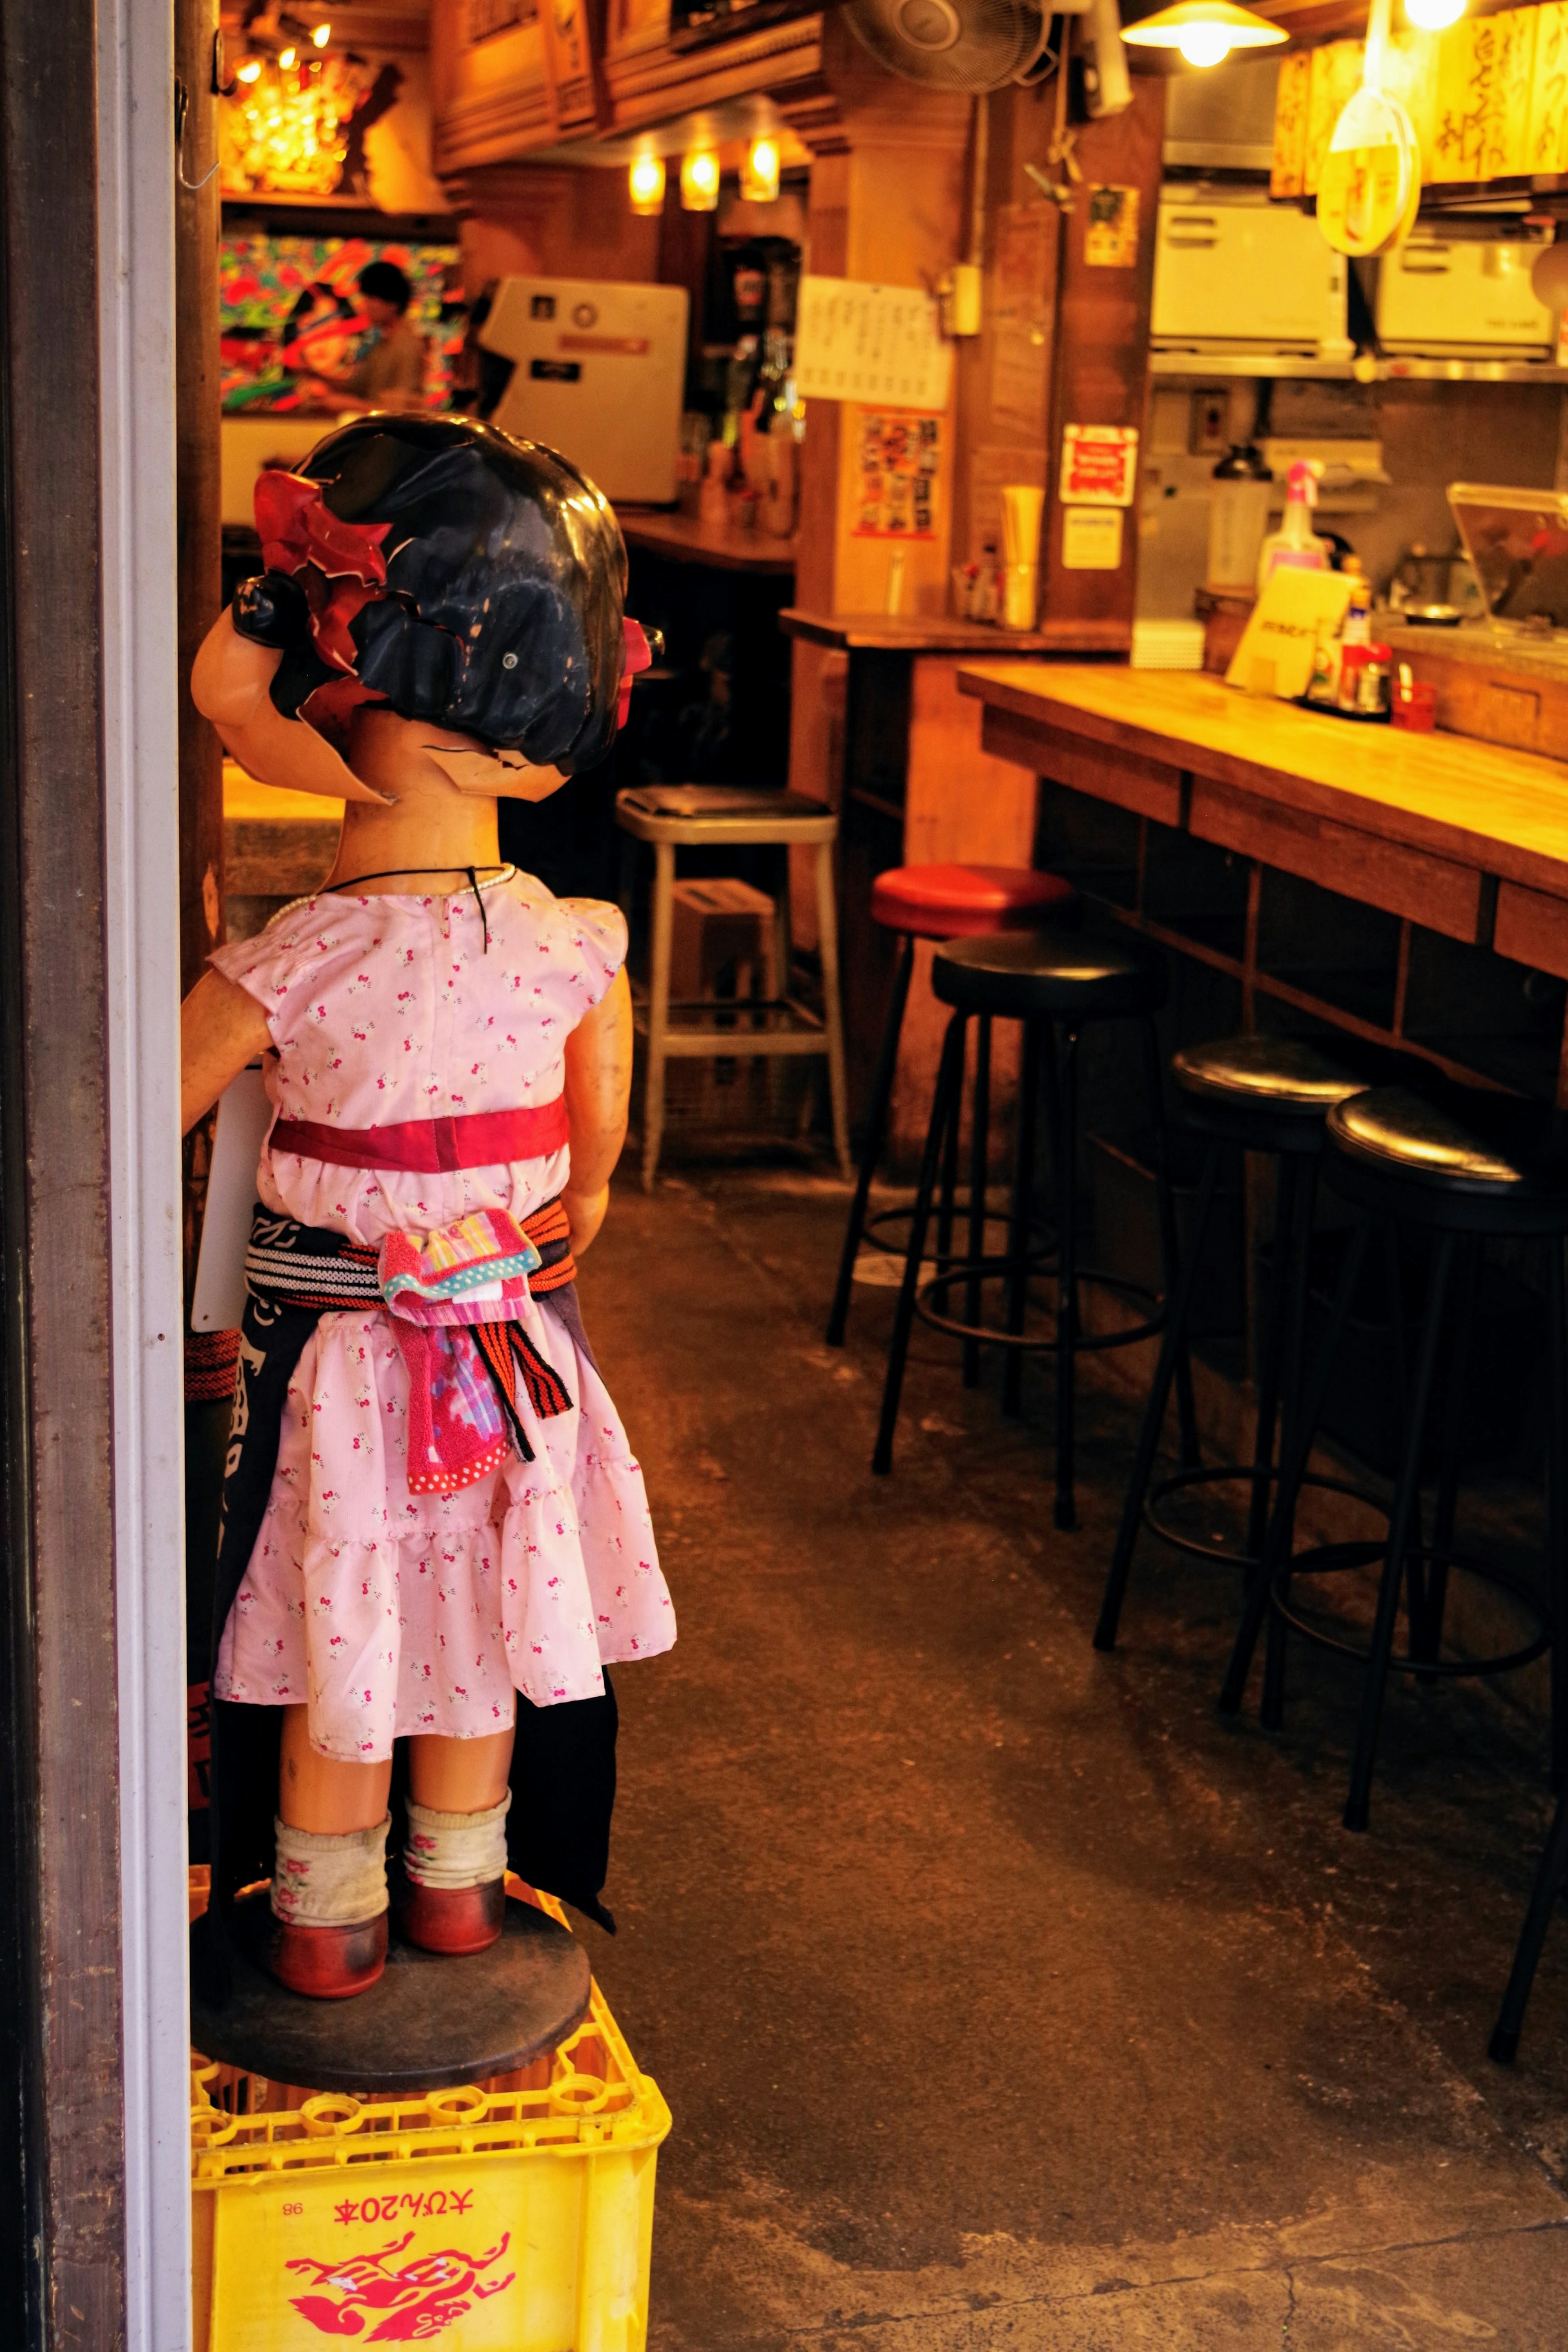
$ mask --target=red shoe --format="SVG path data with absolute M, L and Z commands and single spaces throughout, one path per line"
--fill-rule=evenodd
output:
M 467 1956 L 485 1950 L 498 1940 L 503 1931 L 507 1901 L 504 1877 L 463 1889 L 436 1889 L 408 1880 L 399 1912 L 399 1928 L 404 1937 L 423 1949 L 445 1956 Z
M 346 1999 L 364 1991 L 382 1976 L 388 1948 L 388 1916 L 384 1911 L 372 1920 L 340 1926 L 304 1926 L 275 1919 L 268 1958 L 272 1972 L 286 1987 L 302 1995 L 321 2000 Z

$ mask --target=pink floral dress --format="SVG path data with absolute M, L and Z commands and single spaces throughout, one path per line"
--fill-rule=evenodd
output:
M 486 1736 L 512 1724 L 515 1689 L 538 1706 L 601 1694 L 603 1664 L 657 1654 L 674 1642 L 674 1616 L 658 1561 L 641 1473 L 600 1376 L 547 1300 L 527 1299 L 518 1320 L 566 1383 L 572 1409 L 547 1419 L 519 1407 L 535 1460 L 514 1454 L 481 1481 L 447 1495 L 411 1494 L 407 1480 L 408 1374 L 385 1310 L 323 1314 L 290 1381 L 269 1505 L 221 1642 L 214 1693 L 237 1702 L 308 1705 L 311 1747 L 345 1761 L 384 1760 L 402 1735 Z M 556 899 L 538 880 L 514 873 L 476 896 L 320 896 L 286 908 L 258 938 L 218 950 L 210 961 L 262 1005 L 274 1045 L 265 1078 L 276 1118 L 358 1129 L 549 1105 L 563 1092 L 565 1039 L 608 989 L 625 956 L 625 924 L 612 907 Z M 270 1135 L 256 1171 L 259 1199 L 273 1212 L 376 1245 L 392 1231 L 425 1234 L 486 1207 L 525 1219 L 563 1190 L 570 1152 L 441 1173 L 350 1168 L 271 1148 Z

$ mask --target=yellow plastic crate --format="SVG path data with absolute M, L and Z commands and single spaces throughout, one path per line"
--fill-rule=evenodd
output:
M 198 2352 L 320 2352 L 329 2342 L 439 2344 L 442 2352 L 642 2352 L 646 2338 L 656 2155 L 672 2119 L 656 2084 L 641 2074 L 595 1983 L 589 2017 L 552 2055 L 528 2070 L 479 2085 L 384 2100 L 307 2092 L 193 2058 L 192 2117 L 194 2343 Z

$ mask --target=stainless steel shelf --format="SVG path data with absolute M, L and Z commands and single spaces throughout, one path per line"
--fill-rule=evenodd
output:
M 1493 383 L 1568 388 L 1568 371 L 1542 362 L 1390 357 L 1357 366 L 1353 362 L 1291 357 L 1272 353 L 1152 351 L 1149 366 L 1154 378 L 1211 381 L 1265 378 L 1328 381 Z
M 1349 381 L 1354 377 L 1351 361 L 1326 360 L 1268 353 L 1202 352 L 1175 350 L 1151 352 L 1150 373 L 1156 378 L 1195 378 L 1206 381 L 1262 377 Z

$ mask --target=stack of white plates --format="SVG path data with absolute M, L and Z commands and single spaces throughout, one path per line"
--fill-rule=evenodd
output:
M 1205 639 L 1204 625 L 1196 620 L 1172 619 L 1134 620 L 1131 662 L 1134 668 L 1195 671 L 1202 668 Z

